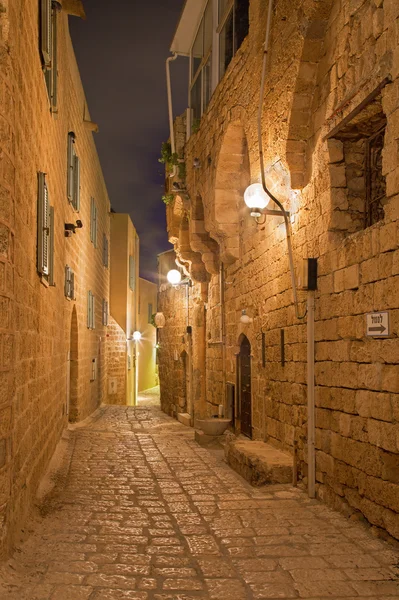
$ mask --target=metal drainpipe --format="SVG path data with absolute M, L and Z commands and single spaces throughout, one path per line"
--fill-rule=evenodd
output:
M 171 151 L 173 155 L 175 152 L 175 141 L 173 121 L 173 117 L 172 94 L 171 90 L 170 67 L 170 62 L 176 60 L 178 56 L 178 53 L 172 53 L 174 54 L 166 59 L 166 77 L 167 89 L 168 109 L 169 125 L 170 131 Z M 172 171 L 169 176 L 171 178 L 175 177 L 177 172 L 177 167 L 178 166 L 174 165 Z
M 275 203 L 279 207 L 283 214 L 285 225 L 291 281 L 294 299 L 295 312 L 298 319 L 304 319 L 306 316 L 306 311 L 302 316 L 299 311 L 295 272 L 291 239 L 291 226 L 287 215 L 281 202 L 271 193 L 266 184 L 263 150 L 262 129 L 262 123 L 261 123 L 264 99 L 264 94 L 269 42 L 273 5 L 273 0 L 269 0 L 263 58 L 258 115 L 258 143 L 262 185 L 265 192 Z M 309 319 L 313 322 L 308 324 L 308 348 L 307 352 L 308 372 L 308 483 L 309 481 L 308 490 L 309 497 L 314 497 L 315 491 L 315 428 L 314 405 L 314 294 L 309 291 L 308 302 L 308 310 L 313 311 Z
M 225 404 L 226 396 L 226 341 L 225 318 L 225 306 L 224 283 L 224 265 L 221 261 L 220 266 L 219 281 L 220 303 L 220 336 L 222 348 L 222 403 L 225 412 L 226 408 Z
M 308 494 L 310 498 L 315 498 L 315 367 L 314 344 L 314 325 L 315 303 L 315 292 L 308 290 L 307 312 L 308 316 L 307 321 L 307 382 L 308 396 L 307 400 L 308 414 Z

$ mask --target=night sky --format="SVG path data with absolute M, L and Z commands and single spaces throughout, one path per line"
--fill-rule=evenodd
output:
M 71 34 L 92 120 L 99 124 L 100 132 L 94 135 L 112 206 L 116 212 L 129 213 L 140 237 L 140 277 L 156 280 L 156 254 L 172 247 L 167 240 L 165 216 L 165 206 L 162 201 L 164 178 L 163 165 L 158 162 L 161 145 L 169 136 L 165 71 L 165 60 L 170 55 L 169 48 L 185 0 L 121 0 L 116 3 L 109 0 L 83 0 L 87 21 L 74 17 L 69 18 Z M 174 115 L 182 114 L 187 105 L 187 59 L 180 58 L 171 65 Z

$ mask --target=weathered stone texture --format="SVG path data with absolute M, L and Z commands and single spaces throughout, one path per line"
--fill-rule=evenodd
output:
M 267 184 L 290 212 L 295 266 L 299 269 L 302 258 L 317 257 L 319 277 L 316 295 L 316 452 L 317 494 L 328 502 L 362 511 L 369 521 L 398 537 L 398 507 L 391 500 L 399 494 L 398 480 L 393 465 L 398 465 L 399 332 L 399 169 L 397 147 L 399 132 L 399 5 L 393 1 L 351 0 L 312 2 L 299 0 L 276 3 L 272 24 L 262 123 Z M 199 254 L 209 275 L 206 320 L 206 342 L 220 339 L 219 275 L 208 255 L 225 262 L 226 357 L 221 346 L 204 345 L 207 411 L 213 413 L 215 405 L 225 402 L 224 377 L 233 384 L 237 382 L 236 358 L 242 333 L 250 340 L 252 356 L 252 414 L 253 438 L 267 440 L 285 449 L 292 449 L 294 440 L 298 442 L 301 477 L 307 477 L 306 342 L 306 321 L 295 318 L 284 225 L 280 217 L 269 217 L 259 226 L 247 216 L 242 196 L 247 183 L 259 181 L 257 118 L 266 8 L 260 0 L 250 1 L 250 31 L 216 89 L 197 133 L 192 134 L 185 148 L 186 163 L 190 236 L 185 238 L 185 253 Z M 359 157 L 362 147 L 326 137 L 386 78 L 390 79 L 367 107 L 367 122 L 377 117 L 386 123 L 381 171 L 385 181 L 384 219 L 365 229 L 359 215 L 363 209 L 363 164 Z M 391 335 L 387 340 L 366 338 L 366 312 L 389 310 Z M 198 197 L 202 205 L 201 227 L 217 244 L 216 250 L 199 246 L 195 228 Z M 179 215 L 175 213 L 173 244 L 180 255 Z M 285 364 L 281 362 L 280 330 L 285 332 Z M 242 309 L 254 320 L 246 326 L 239 322 Z M 261 331 L 266 338 L 265 367 L 262 363 Z M 163 334 L 172 347 L 177 338 L 165 328 Z M 299 292 L 300 312 L 304 311 L 305 292 Z M 199 159 L 200 168 L 193 168 L 194 157 Z M 168 224 L 173 210 L 173 206 L 168 208 Z
M 30 508 L 37 486 L 67 422 L 67 376 L 69 351 L 71 373 L 69 415 L 71 420 L 83 419 L 95 409 L 104 397 L 105 377 L 105 338 L 100 309 L 102 298 L 108 298 L 108 272 L 102 265 L 101 247 L 95 248 L 90 241 L 90 196 L 95 197 L 98 210 L 98 241 L 105 231 L 109 238 L 109 202 L 92 135 L 83 124 L 85 99 L 68 31 L 68 18 L 65 12 L 58 12 L 58 113 L 51 115 L 39 49 L 39 1 L 1 2 L 0 21 L 0 142 L 1 146 L 0 175 L 0 521 L 1 528 L 0 555 L 7 550 Z M 55 221 L 54 259 L 55 287 L 45 285 L 36 271 L 37 221 L 37 174 L 45 172 L 51 203 L 54 207 Z M 81 162 L 80 214 L 74 212 L 67 198 L 67 135 L 72 129 L 76 135 L 76 150 Z M 67 264 L 75 271 L 75 302 L 64 297 L 64 272 Z M 96 297 L 96 330 L 87 330 L 87 293 L 90 288 Z M 83 228 L 70 238 L 64 238 L 64 223 L 73 222 L 82 219 Z M 97 379 L 91 382 L 92 358 L 98 358 Z

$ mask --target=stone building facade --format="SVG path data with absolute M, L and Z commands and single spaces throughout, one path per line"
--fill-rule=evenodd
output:
M 315 294 L 315 400 L 316 496 L 341 509 L 360 511 L 368 521 L 399 539 L 399 179 L 399 4 L 394 0 L 280 0 L 272 5 L 261 125 L 267 186 L 288 211 L 296 279 L 300 288 L 303 259 L 318 259 L 317 290 Z M 167 176 L 167 191 L 174 198 L 167 208 L 168 232 L 178 260 L 192 279 L 201 331 L 191 369 L 200 375 L 192 384 L 193 415 L 215 415 L 221 402 L 234 419 L 235 431 L 273 444 L 291 453 L 297 444 L 300 478 L 307 479 L 307 454 L 307 342 L 306 291 L 299 290 L 299 319 L 294 305 L 285 226 L 282 216 L 251 217 L 242 197 L 247 186 L 260 180 L 258 115 L 264 43 L 270 0 L 197 3 L 187 1 L 171 50 L 191 58 L 190 97 L 187 143 L 181 135 L 186 118 L 176 120 L 177 153 L 185 165 L 185 180 Z M 174 355 L 182 350 L 184 302 L 178 290 L 170 287 L 160 292 L 160 304 L 175 315 L 161 332 L 166 342 L 160 353 L 161 388 L 171 374 Z M 389 312 L 389 336 L 367 335 L 367 313 Z M 240 28 L 241 38 L 231 38 L 230 25 L 235 19 Z M 164 407 L 169 413 L 174 399 L 164 396 Z M 228 6 L 217 20 L 218 6 Z M 197 324 L 193 318 L 191 335 L 195 336 Z
M 138 329 L 141 335 L 140 341 L 138 345 L 138 392 L 144 391 L 157 386 L 159 382 L 158 378 L 156 362 L 156 329 L 154 323 L 154 316 L 157 311 L 157 285 L 154 283 L 143 278 L 139 278 L 139 294 L 138 317 Z
M 109 215 L 110 205 L 93 138 L 95 124 L 91 122 L 68 30 L 68 13 L 84 15 L 80 1 L 68 2 L 3 0 L 0 4 L 0 131 L 1 147 L 0 170 L 0 555 L 8 552 L 17 531 L 29 511 L 40 479 L 67 423 L 83 419 L 93 412 L 106 397 L 106 325 L 109 297 L 108 245 L 110 234 Z
M 108 379 L 107 404 L 135 405 L 138 387 L 138 374 L 136 362 L 137 345 L 133 338 L 133 333 L 138 329 L 139 267 L 139 239 L 135 228 L 129 215 L 112 212 L 111 217 L 111 244 L 110 263 L 111 271 L 110 288 L 110 311 L 108 357 Z

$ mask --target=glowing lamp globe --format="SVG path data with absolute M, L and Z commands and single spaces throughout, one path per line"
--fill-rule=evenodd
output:
M 132 336 L 134 341 L 140 341 L 142 336 L 140 332 L 138 331 L 134 331 Z
M 180 283 L 181 279 L 181 273 L 176 269 L 171 269 L 167 274 L 167 278 L 168 282 L 172 284 L 172 285 L 176 285 Z
M 244 193 L 244 199 L 245 203 L 251 210 L 251 216 L 256 217 L 260 217 L 262 213 L 261 211 L 266 208 L 270 200 L 269 196 L 266 193 L 263 188 L 262 184 L 258 183 L 254 183 L 247 187 Z

